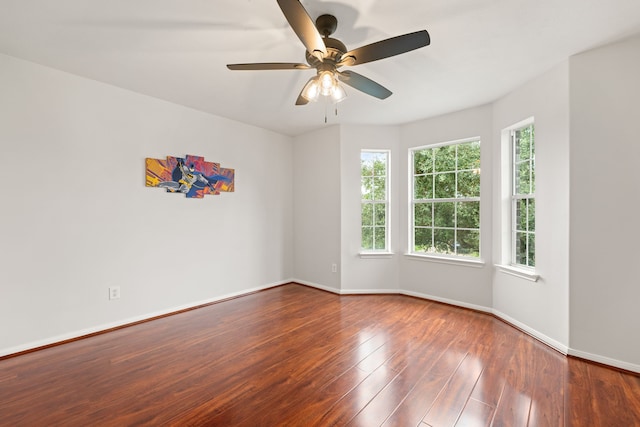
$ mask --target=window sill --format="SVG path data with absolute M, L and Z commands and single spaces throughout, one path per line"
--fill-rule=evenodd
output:
M 381 252 L 360 252 L 358 256 L 362 259 L 386 259 L 391 258 L 395 255 L 394 254 L 393 252 L 385 252 L 379 251 Z
M 406 253 L 405 255 L 408 259 L 431 262 L 448 264 L 453 265 L 457 265 L 469 267 L 480 268 L 484 267 L 485 262 L 479 259 L 463 258 L 457 258 L 441 256 L 426 254 Z
M 496 268 L 503 273 L 507 274 L 527 280 L 534 282 L 537 282 L 540 276 L 536 274 L 534 270 L 530 270 L 516 267 L 508 265 L 495 265 Z

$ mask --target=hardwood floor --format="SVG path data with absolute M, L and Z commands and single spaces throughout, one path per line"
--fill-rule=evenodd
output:
M 342 296 L 291 284 L 55 347 L 0 361 L 0 426 L 125 426 L 129 425 L 250 426 L 491 426 L 640 426 L 640 378 L 564 356 L 495 318 L 476 312 L 404 296 Z

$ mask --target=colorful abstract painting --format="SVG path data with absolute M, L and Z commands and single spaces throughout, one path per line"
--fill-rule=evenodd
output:
M 146 186 L 165 188 L 168 192 L 185 194 L 188 198 L 201 198 L 208 194 L 218 195 L 222 192 L 234 192 L 234 169 L 221 168 L 219 163 L 206 162 L 203 157 L 187 155 L 183 158 L 167 156 L 166 160 L 146 158 Z

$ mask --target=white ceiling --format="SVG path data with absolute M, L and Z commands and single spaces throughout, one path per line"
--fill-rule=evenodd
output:
M 210 113 L 293 136 L 325 125 L 325 104 L 294 105 L 297 95 L 314 70 L 257 71 L 229 71 L 225 64 L 251 62 L 304 62 L 304 47 L 289 26 L 275 0 L 0 0 L 0 52 Z M 302 0 L 312 19 L 327 12 L 338 17 L 338 28 L 334 36 L 351 49 L 390 37 L 425 29 L 431 34 L 431 45 L 408 53 L 351 68 L 390 89 L 394 95 L 381 101 L 347 87 L 349 98 L 339 105 L 338 116 L 329 108 L 328 124 L 394 124 L 405 123 L 490 102 L 574 54 L 640 32 L 640 0 L 356 0 L 348 1 Z

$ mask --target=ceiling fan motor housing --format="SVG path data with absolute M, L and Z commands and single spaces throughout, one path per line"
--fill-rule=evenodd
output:
M 336 39 L 328 37 L 324 37 L 323 40 L 326 47 L 327 53 L 324 57 L 322 62 L 317 58 L 306 51 L 306 59 L 308 64 L 316 69 L 320 64 L 329 62 L 334 64 L 340 61 L 340 60 L 343 55 L 347 50 L 346 46 L 340 41 Z
M 335 69 L 335 64 L 339 62 L 342 56 L 347 50 L 346 46 L 339 40 L 329 37 L 329 35 L 333 34 L 337 28 L 337 20 L 334 15 L 324 14 L 317 17 L 315 24 L 318 31 L 323 37 L 322 39 L 325 45 L 327 52 L 322 61 L 321 61 L 307 51 L 306 56 L 307 63 L 320 71 L 323 69 Z

